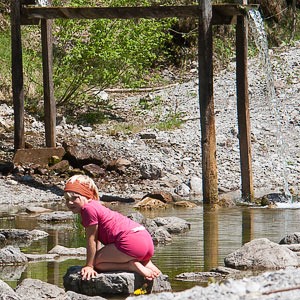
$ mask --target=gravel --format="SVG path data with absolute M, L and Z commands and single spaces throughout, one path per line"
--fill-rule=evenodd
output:
M 154 189 L 166 190 L 174 193 L 181 184 L 188 184 L 195 177 L 201 178 L 200 122 L 199 118 L 198 85 L 195 70 L 191 70 L 191 79 L 186 82 L 150 92 L 123 94 L 108 93 L 112 110 L 121 122 L 113 121 L 92 127 L 67 124 L 63 118 L 57 128 L 58 146 L 66 139 L 74 139 L 79 144 L 95 147 L 108 155 L 112 159 L 123 157 L 130 160 L 133 168 L 143 164 L 150 164 L 162 170 L 163 176 L 156 180 L 137 180 L 137 177 L 124 176 L 104 184 L 100 192 L 126 196 L 141 195 Z M 260 196 L 269 192 L 284 191 L 292 191 L 295 195 L 299 195 L 300 167 L 299 136 L 300 132 L 300 61 L 300 41 L 293 46 L 276 48 L 269 51 L 273 73 L 275 98 L 269 100 L 267 87 L 273 86 L 263 80 L 270 77 L 265 74 L 265 69 L 258 59 L 250 59 L 248 67 L 250 107 L 253 176 L 255 195 Z M 240 196 L 240 168 L 236 102 L 235 63 L 231 62 L 226 70 L 214 77 L 214 93 L 216 120 L 218 180 L 220 192 L 237 191 L 236 196 Z M 29 178 L 25 178 L 21 187 L 13 182 L 14 178 L 2 176 L 0 180 L 1 203 L 10 203 L 40 201 L 56 201 L 62 193 L 50 186 L 44 188 L 31 187 Z M 1 143 L 1 157 L 9 156 L 13 143 L 13 109 L 5 104 L 0 104 Z M 29 141 L 38 146 L 43 145 L 44 124 L 27 115 L 25 128 L 30 128 L 30 133 L 26 137 Z M 149 124 L 164 122 L 171 116 L 180 116 L 185 122 L 175 130 L 162 131 L 149 126 Z M 63 179 L 59 179 L 58 187 L 63 187 Z M 124 131 L 130 127 L 130 133 Z M 144 139 L 146 133 L 150 138 Z M 119 179 L 123 184 L 118 184 Z

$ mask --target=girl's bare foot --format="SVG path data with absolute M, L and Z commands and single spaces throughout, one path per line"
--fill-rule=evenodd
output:
M 153 271 L 156 278 L 157 277 L 161 274 L 161 271 L 153 264 L 151 260 L 150 260 L 144 264 L 145 267 Z
M 137 261 L 130 261 L 131 265 L 132 271 L 136 271 L 137 272 L 143 276 L 148 280 L 152 280 L 157 277 L 155 274 L 155 272 L 149 268 L 146 267 L 141 263 Z

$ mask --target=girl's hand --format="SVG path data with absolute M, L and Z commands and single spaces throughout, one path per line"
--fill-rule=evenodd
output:
M 81 269 L 81 275 L 83 280 L 90 280 L 90 279 L 95 277 L 97 274 L 97 272 L 93 269 L 94 268 L 90 266 L 86 266 Z

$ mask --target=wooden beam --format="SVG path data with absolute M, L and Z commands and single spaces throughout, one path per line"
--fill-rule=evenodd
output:
M 12 88 L 14 111 L 14 146 L 15 150 L 25 148 L 24 129 L 24 90 L 23 69 L 22 52 L 21 29 L 21 5 L 20 0 L 11 1 L 11 37 L 12 69 Z
M 218 202 L 218 184 L 216 156 L 215 118 L 213 92 L 213 73 L 212 30 L 212 25 L 211 21 L 212 15 L 212 11 L 211 0 L 202 0 L 200 3 L 202 13 L 199 19 L 198 37 L 199 41 L 198 47 L 199 67 L 199 92 L 200 112 L 201 134 L 202 162 L 203 200 L 204 204 L 213 204 Z
M 248 82 L 248 75 L 247 71 L 248 59 L 247 57 L 248 53 L 248 24 L 247 17 L 243 16 L 237 16 L 236 35 L 236 71 L 237 93 L 237 103 L 238 121 L 239 135 L 240 157 L 242 192 L 242 198 L 248 201 L 254 201 L 253 183 L 252 168 L 251 145 L 250 115 L 249 112 Z M 242 0 L 240 1 L 247 2 L 247 0 Z
M 56 147 L 56 106 L 54 97 L 53 76 L 53 52 L 52 29 L 52 20 L 47 20 L 43 19 L 41 22 L 41 30 L 42 50 L 43 72 L 44 103 L 44 113 L 45 127 L 45 131 L 46 147 Z
M 191 17 L 198 18 L 202 15 L 201 6 L 195 5 L 191 5 L 189 6 L 162 6 L 140 7 L 28 7 L 24 6 L 22 9 L 22 15 L 27 19 L 101 19 L 113 19 L 117 18 L 120 19 L 143 18 L 160 18 L 183 17 Z M 244 8 L 239 5 L 213 5 L 213 11 L 212 24 L 224 24 L 223 21 L 227 24 L 232 23 L 233 16 L 242 15 L 246 13 Z

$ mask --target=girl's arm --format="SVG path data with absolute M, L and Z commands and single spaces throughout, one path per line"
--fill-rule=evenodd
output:
M 87 251 L 86 266 L 82 268 L 81 273 L 83 281 L 85 279 L 87 279 L 88 280 L 96 275 L 98 273 L 93 269 L 94 265 L 94 261 L 97 250 L 97 244 L 98 224 L 86 227 L 86 233 L 87 247 Z

